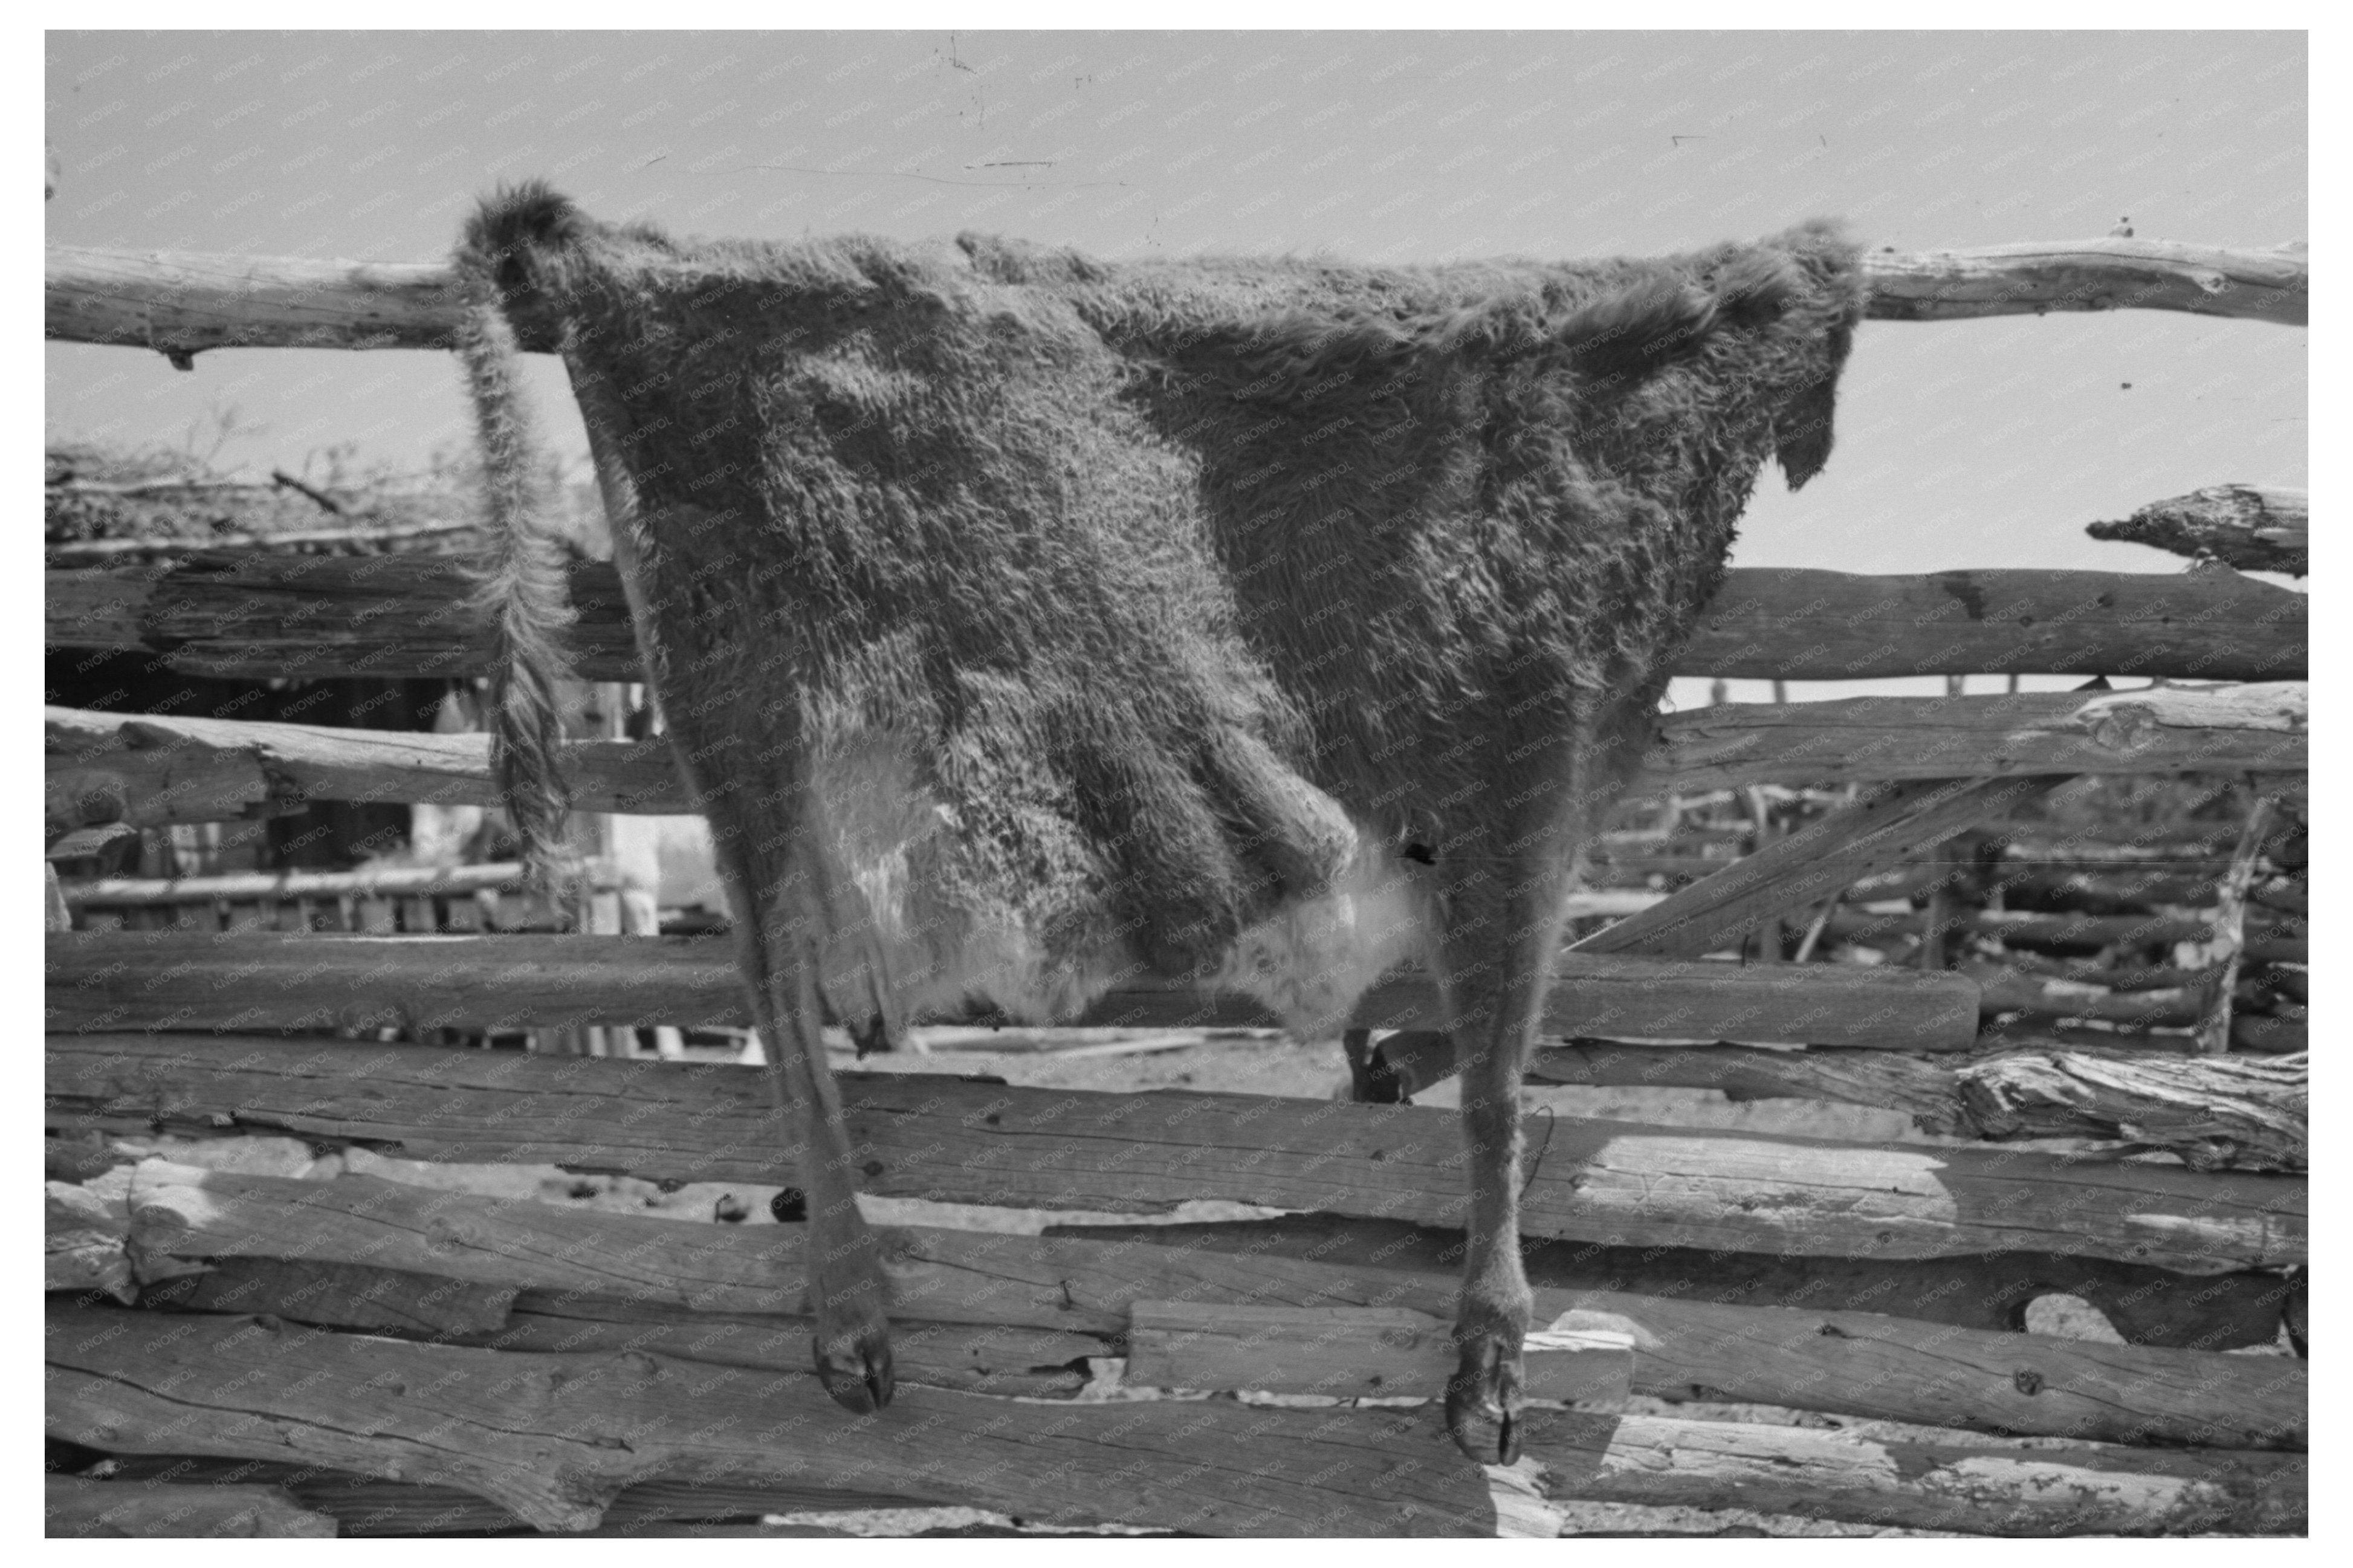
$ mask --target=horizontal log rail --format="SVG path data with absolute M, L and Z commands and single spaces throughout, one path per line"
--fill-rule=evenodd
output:
M 522 890 L 526 873 L 519 862 L 438 865 L 369 865 L 348 871 L 287 870 L 159 878 L 120 877 L 61 882 L 61 894 L 69 908 L 150 907 L 191 903 L 347 896 L 371 898 L 468 895 L 480 892 Z M 592 886 L 614 885 L 610 866 L 596 862 L 588 878 Z
M 459 300 L 447 265 L 280 258 L 49 245 L 46 255 L 45 333 L 52 340 L 154 348 L 185 366 L 196 352 L 228 346 L 448 349 L 459 320 Z M 2308 316 L 2308 263 L 2302 245 L 2259 250 L 2105 238 L 1906 254 L 1883 249 L 1864 256 L 1871 318 L 1895 321 L 1934 321 L 2015 314 L 2144 308 L 2304 325 Z M 524 347 L 545 352 L 552 344 L 527 338 Z
M 524 1319 L 476 1330 L 468 1341 L 497 1348 L 589 1348 L 590 1325 L 673 1330 L 685 1358 L 806 1372 L 800 1226 L 698 1224 L 411 1186 L 353 1175 L 315 1181 L 205 1171 L 150 1159 L 132 1175 L 129 1251 L 152 1272 L 165 1261 L 298 1258 L 312 1266 L 352 1262 L 501 1287 Z M 1231 1252 L 1176 1250 L 1136 1241 L 1017 1238 L 913 1227 L 884 1234 L 904 1324 L 902 1376 L 985 1392 L 1038 1393 L 1041 1379 L 1007 1363 L 1013 1353 L 1060 1362 L 1129 1350 L 1147 1322 L 1165 1336 L 1125 1381 L 1163 1387 L 1431 1395 L 1451 1366 L 1422 1367 L 1419 1354 L 1444 1338 L 1452 1279 L 1400 1268 L 1279 1270 L 1262 1296 Z M 1936 1425 L 2107 1441 L 2299 1449 L 2308 1441 L 2302 1365 L 2202 1351 L 2116 1346 L 1933 1325 L 1873 1312 L 1736 1306 L 1611 1291 L 1543 1291 L 1536 1325 L 1638 1347 L 1632 1386 L 1686 1398 L 1694 1385 L 1790 1395 L 1780 1403 Z M 1546 1372 L 1550 1398 L 1604 1398 L 1630 1364 L 1573 1350 Z M 1383 1386 L 1305 1386 L 1324 1376 L 1354 1377 L 1303 1343 L 1318 1335 L 1348 1341 L 1355 1363 L 1384 1373 Z M 219 1308 L 315 1321 L 301 1297 L 249 1292 Z M 1378 1305 L 1401 1317 L 1387 1326 L 1392 1356 L 1366 1348 L 1351 1315 Z M 1034 1287 L 1068 1264 L 1082 1266 L 1068 1296 Z M 1178 1336 L 1189 1328 L 1216 1341 L 1214 1372 Z M 1385 1303 L 1331 1298 L 1352 1290 L 1386 1277 Z M 1798 1364 L 1738 1370 L 1768 1348 Z
M 2042 775 L 2300 771 L 2307 766 L 2308 692 L 2293 683 L 2200 689 L 2166 687 L 2127 693 L 1856 699 L 1788 705 L 1731 705 L 1665 716 L 1636 788 L 1654 791 L 1829 779 L 1875 781 Z M 495 805 L 487 736 L 49 709 L 45 710 L 47 816 L 55 832 L 112 820 L 141 826 L 237 818 L 318 800 Z M 662 740 L 569 742 L 564 752 L 578 810 L 678 815 L 694 809 Z
M 1538 1050 L 1529 1068 L 1532 1081 L 1585 1086 L 1706 1088 L 1739 1100 L 1790 1097 L 1904 1111 L 1923 1131 L 1976 1139 L 2083 1138 L 2128 1141 L 2178 1154 L 2192 1168 L 2303 1171 L 2308 1162 L 2308 1071 L 2306 1057 L 2199 1056 L 2151 1050 L 2097 1053 L 2000 1046 L 1980 1053 L 1932 1054 L 1848 1050 L 1774 1051 L 1736 1046 L 1666 1047 L 1594 1043 Z
M 2041 774 L 2135 774 L 2303 770 L 2307 761 L 2308 698 L 2303 683 L 2284 683 L 2211 688 L 2166 687 L 2118 693 L 2018 694 L 2000 696 L 1862 697 L 1820 703 L 1725 705 L 1667 716 L 1637 788 L 1678 789 L 1820 779 L 1881 780 Z
M 197 1453 L 269 1461 L 290 1450 L 334 1468 L 453 1485 L 501 1505 L 543 1530 L 590 1530 L 626 1485 L 653 1478 L 758 1479 L 871 1495 L 877 1489 L 1061 1525 L 1105 1520 L 1217 1536 L 1494 1536 L 1507 1527 L 1482 1469 L 1454 1453 L 1433 1410 L 1274 1410 L 1231 1404 L 1153 1403 L 1022 1407 L 981 1396 L 908 1385 L 888 1413 L 855 1420 L 839 1412 L 807 1375 L 712 1369 L 652 1354 L 517 1354 L 284 1329 L 270 1319 L 174 1318 L 53 1303 L 45 1331 L 51 1435 L 135 1453 Z M 1926 1441 L 1674 1418 L 1532 1411 L 1526 1444 L 1543 1492 L 1562 1499 L 1732 1506 L 2007 1534 L 2294 1533 L 2305 1527 L 2306 1460 L 2284 1453 L 1998 1446 L 1985 1438 Z
M 1962 1147 L 1878 1145 L 1541 1118 L 1531 1130 L 1521 1225 L 1526 1234 L 1625 1244 L 1886 1259 L 2052 1249 L 2205 1275 L 2306 1262 L 2306 1183 L 2299 1179 Z M 417 1159 L 496 1163 L 554 1161 L 660 1181 L 774 1181 L 791 1150 L 761 1070 L 241 1036 L 50 1034 L 46 1056 L 49 1124 L 59 1132 L 224 1128 L 367 1145 Z M 1460 1118 L 1444 1110 L 1193 1093 L 1113 1095 L 948 1081 L 931 1075 L 847 1075 L 842 1078 L 845 1126 L 867 1192 L 1006 1206 L 1146 1212 L 1214 1197 L 1283 1208 L 1459 1226 L 1464 1211 Z
M 1679 674 L 1826 681 L 1940 673 L 2074 673 L 2224 680 L 2302 680 L 2308 673 L 2307 596 L 2234 573 L 2147 574 L 2025 570 L 1953 571 L 1914 576 L 1870 576 L 1807 569 L 1733 570 L 1673 665 Z M 221 676 L 474 675 L 489 668 L 489 630 L 470 608 L 465 563 L 438 556 L 255 556 L 225 553 L 165 567 L 58 569 L 47 573 L 45 638 L 50 646 L 145 651 L 182 673 Z M 610 565 L 583 564 L 570 568 L 571 600 L 579 614 L 566 639 L 580 677 L 608 682 L 643 679 L 623 591 Z
M 47 1018 L 52 1030 L 547 1028 L 583 1024 L 746 1027 L 750 1022 L 731 937 L 469 936 L 410 937 L 152 931 L 56 933 L 47 938 Z M 1553 1032 L 1780 1044 L 1868 1044 L 1907 1049 L 1965 1049 L 1973 1043 L 1981 1009 L 1977 984 L 1961 974 L 1859 966 L 1789 966 L 1778 969 L 1574 953 L 1561 959 L 1543 1019 Z M 1249 1000 L 1176 982 L 1136 980 L 1110 991 L 1075 1022 L 1084 1026 L 1158 1028 L 1269 1027 L 1281 1022 Z M 1367 991 L 1355 1015 L 1365 1028 L 1436 1027 L 1443 1022 L 1435 985 L 1419 972 L 1398 971 Z M 966 1022 L 970 1014 L 917 1022 Z

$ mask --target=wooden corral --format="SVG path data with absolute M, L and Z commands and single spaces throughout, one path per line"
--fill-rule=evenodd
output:
M 1405 1102 L 1453 1070 L 1430 983 L 1399 972 L 1368 994 L 1349 1041 L 1359 1103 L 1199 1093 L 1112 1094 L 902 1073 L 843 1075 L 860 1188 L 879 1199 L 1083 1213 L 1044 1235 L 910 1224 L 885 1228 L 902 1394 L 881 1416 L 845 1415 L 810 1373 L 797 1224 L 686 1222 L 518 1197 L 483 1174 L 512 1166 L 769 1192 L 792 1154 L 757 1068 L 449 1048 L 433 1032 L 743 1025 L 730 944 L 603 912 L 556 936 L 496 917 L 517 868 L 429 866 L 173 879 L 50 875 L 47 1003 L 47 1357 L 50 1534 L 320 1534 L 754 1532 L 761 1514 L 901 1507 L 978 1507 L 1035 1524 L 1237 1535 L 1550 1534 L 1561 1502 L 1667 1504 L 1990 1535 L 2299 1533 L 2307 1520 L 2306 916 L 2306 599 L 2280 585 L 2209 567 L 2186 574 L 1736 572 L 1680 665 L 1683 673 L 1797 680 L 1970 673 L 2158 677 L 2149 688 L 1719 705 L 1665 717 L 1642 786 L 1664 809 L 1597 845 L 1590 882 L 1620 900 L 1563 956 L 1537 1084 L 1696 1088 L 1899 1111 L 1934 1139 L 1875 1143 L 1562 1118 L 1533 1136 L 1522 1211 L 1536 1302 L 1524 1465 L 1488 1474 L 1460 1457 L 1428 1402 L 1446 1375 L 1465 1157 L 1451 1113 Z M 47 575 L 51 646 L 146 653 L 191 676 L 473 675 L 488 648 L 450 560 L 172 551 L 130 562 L 87 553 Z M 316 799 L 479 806 L 494 800 L 482 737 L 50 708 L 46 716 L 47 840 L 260 819 Z M 191 355 L 230 344 L 446 348 L 454 313 L 444 269 L 51 250 L 49 334 Z M 2301 323 L 2302 250 L 2223 251 L 2116 239 L 1871 261 L 1873 317 L 1893 322 L 2135 304 Z M 2145 508 L 2126 537 L 2300 571 L 2302 499 L 2234 486 Z M 569 748 L 583 808 L 644 814 L 687 809 L 663 741 L 607 737 Z M 2203 817 L 2075 832 L 2063 809 L 2087 779 L 2220 780 Z M 1234 999 L 1141 984 L 1108 996 L 1084 1023 L 1170 1029 L 1267 1023 Z M 583 676 L 638 679 L 625 608 L 609 567 L 573 568 Z M 2023 1332 L 2031 1301 L 2064 1293 L 2105 1311 L 2121 1344 Z M 330 935 L 251 912 L 308 902 L 382 912 Z M 1205 1198 L 1250 1204 L 1260 1218 L 1165 1224 Z

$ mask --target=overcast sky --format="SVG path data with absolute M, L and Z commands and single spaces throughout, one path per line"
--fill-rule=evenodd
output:
M 1907 249 L 2101 235 L 2126 217 L 2142 237 L 2260 247 L 2306 234 L 2306 58 L 2302 34 L 48 34 L 46 123 L 64 179 L 46 215 L 51 241 L 126 248 L 421 260 L 446 253 L 468 205 L 499 181 L 544 175 L 599 217 L 652 219 L 681 233 L 784 238 L 849 228 L 913 238 L 978 228 L 1118 257 L 1289 250 L 1372 261 L 1660 252 L 1840 215 L 1869 243 Z M 1885 572 L 1998 565 L 2179 571 L 2173 557 L 2085 538 L 2084 523 L 2221 481 L 2306 482 L 2306 332 L 2147 312 L 1936 324 L 1868 323 L 1843 386 L 1837 455 L 1801 496 L 1759 488 L 1735 562 Z M 191 375 L 131 349 L 47 346 L 49 435 L 178 441 L 227 408 L 250 430 L 220 452 L 227 464 L 295 465 L 328 444 L 357 440 L 365 455 L 409 461 L 466 439 L 455 365 L 437 353 L 257 350 L 205 353 Z M 586 450 L 559 370 L 541 360 L 543 400 L 563 443 Z

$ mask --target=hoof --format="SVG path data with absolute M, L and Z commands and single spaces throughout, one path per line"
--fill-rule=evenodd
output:
M 888 1329 L 879 1328 L 838 1341 L 830 1352 L 823 1340 L 813 1340 L 813 1355 L 817 1372 L 826 1391 L 838 1404 L 858 1414 L 871 1414 L 889 1405 L 895 1388 Z
M 1520 1455 L 1518 1417 L 1521 1407 L 1521 1362 L 1519 1353 L 1498 1340 L 1483 1336 L 1463 1346 L 1460 1366 L 1448 1385 L 1445 1407 L 1448 1430 L 1465 1455 L 1481 1464 L 1507 1466 L 1515 1463 Z

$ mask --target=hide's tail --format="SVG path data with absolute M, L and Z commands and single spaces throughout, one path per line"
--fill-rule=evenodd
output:
M 489 619 L 492 630 L 491 765 L 529 868 L 545 882 L 565 859 L 560 842 L 571 800 L 558 763 L 563 732 L 556 687 L 567 671 L 563 634 L 572 620 L 562 548 L 543 519 L 541 450 L 521 380 L 521 350 L 510 311 L 538 293 L 534 254 L 561 242 L 577 219 L 568 203 L 535 182 L 491 198 L 470 220 L 454 260 L 464 300 L 456 342 L 475 413 L 484 476 L 485 542 L 472 602 Z

